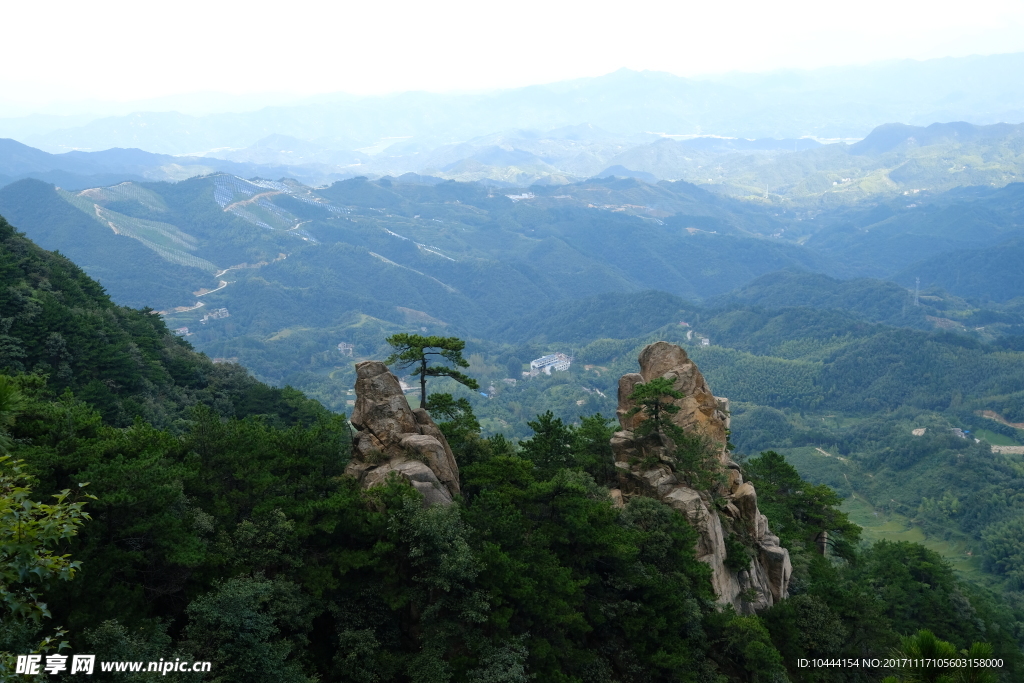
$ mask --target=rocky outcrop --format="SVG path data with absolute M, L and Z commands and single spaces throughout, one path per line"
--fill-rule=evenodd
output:
M 770 531 L 766 517 L 758 510 L 756 492 L 751 484 L 743 481 L 739 466 L 730 460 L 726 446 L 729 423 L 727 400 L 714 396 L 701 373 L 681 347 L 664 342 L 657 342 L 646 347 L 639 356 L 640 372 L 624 375 L 619 381 L 617 414 L 622 428 L 611 440 L 621 488 L 612 493 L 617 505 L 631 496 L 642 495 L 657 498 L 680 512 L 698 532 L 697 556 L 711 566 L 713 584 L 720 603 L 732 603 L 740 613 L 751 613 L 770 606 L 787 597 L 791 566 L 788 552 Z M 646 418 L 642 413 L 628 415 L 634 407 L 629 398 L 636 385 L 660 377 L 671 379 L 676 390 L 685 396 L 673 402 L 681 409 L 669 419 L 686 431 L 704 436 L 714 457 L 711 462 L 718 470 L 718 483 L 710 490 L 697 490 L 689 486 L 685 474 L 674 469 L 674 444 L 659 433 L 639 438 L 633 432 Z M 734 571 L 726 566 L 726 534 L 733 534 L 751 551 L 748 569 Z
M 356 364 L 356 403 L 350 420 L 357 431 L 353 438 L 353 456 L 344 473 L 358 479 L 365 489 L 384 483 L 389 475 L 394 474 L 405 479 L 423 495 L 425 505 L 450 504 L 460 491 L 458 465 L 445 437 L 424 409 L 411 409 L 396 376 L 380 361 L 365 361 Z

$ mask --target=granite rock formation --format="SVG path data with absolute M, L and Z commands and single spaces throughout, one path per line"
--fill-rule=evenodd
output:
M 620 488 L 611 493 L 617 505 L 632 496 L 643 495 L 658 498 L 683 514 L 698 532 L 697 556 L 711 566 L 713 584 L 720 603 L 734 605 L 738 612 L 748 614 L 770 606 L 787 597 L 791 567 L 789 555 L 769 529 L 766 517 L 758 510 L 755 487 L 744 481 L 738 465 L 731 461 L 726 445 L 729 425 L 728 400 L 714 397 L 701 373 L 681 347 L 664 342 L 657 342 L 646 347 L 639 356 L 640 372 L 625 375 L 619 380 L 617 413 L 622 429 L 613 436 L 611 443 L 615 456 Z M 656 433 L 642 439 L 633 432 L 646 417 L 641 413 L 629 415 L 633 405 L 629 398 L 636 385 L 660 377 L 671 379 L 676 390 L 685 396 L 673 402 L 681 408 L 670 420 L 688 432 L 701 434 L 707 439 L 716 454 L 722 482 L 715 490 L 701 491 L 688 487 L 683 476 L 672 468 L 672 442 Z M 726 565 L 725 534 L 735 534 L 752 552 L 748 569 L 733 572 Z
M 398 378 L 390 372 L 384 363 L 377 361 L 365 361 L 356 364 L 356 403 L 350 420 L 357 431 L 353 438 L 353 456 L 344 473 L 358 479 L 364 489 L 383 484 L 392 472 L 405 479 L 424 496 L 424 505 L 449 504 L 460 491 L 458 465 L 445 437 L 424 409 L 412 410 L 401 389 Z

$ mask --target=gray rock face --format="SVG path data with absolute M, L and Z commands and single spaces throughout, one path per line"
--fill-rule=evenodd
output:
M 364 489 L 383 484 L 392 473 L 403 478 L 424 495 L 424 504 L 449 504 L 460 491 L 458 465 L 444 436 L 424 409 L 412 410 L 401 389 L 398 379 L 380 361 L 364 361 L 356 365 L 356 401 L 351 420 L 357 431 L 354 437 L 353 457 L 345 472 L 359 480 Z
M 626 374 L 620 379 L 618 415 L 622 429 L 611 438 L 620 484 L 617 501 L 640 495 L 657 498 L 681 513 L 698 532 L 697 557 L 712 567 L 712 582 L 720 604 L 733 604 L 739 613 L 749 614 L 768 607 L 787 597 L 791 567 L 789 553 L 769 530 L 767 518 L 758 510 L 756 491 L 750 483 L 744 482 L 738 466 L 730 460 L 726 444 L 728 424 L 728 400 L 714 397 L 699 370 L 681 347 L 658 341 L 646 347 L 638 357 L 642 372 Z M 703 434 L 715 445 L 721 469 L 721 485 L 712 491 L 698 491 L 688 487 L 672 467 L 671 444 L 657 435 L 638 439 L 632 432 L 645 419 L 642 414 L 626 417 L 633 405 L 628 398 L 636 385 L 659 377 L 673 379 L 675 389 L 683 393 L 685 397 L 675 401 L 681 410 L 671 417 L 672 422 L 686 430 Z M 754 552 L 748 569 L 735 572 L 725 566 L 726 553 L 725 540 L 727 533 L 738 534 Z

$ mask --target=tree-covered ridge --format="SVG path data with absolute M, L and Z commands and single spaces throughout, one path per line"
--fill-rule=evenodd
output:
M 76 194 L 92 213 L 74 208 L 57 191 L 37 181 L 21 181 L 0 190 L 0 208 L 48 246 L 59 248 L 100 278 L 118 302 L 160 307 L 171 329 L 187 328 L 190 342 L 213 357 L 238 360 L 264 381 L 306 389 L 338 411 L 346 406 L 350 369 L 337 344 L 350 344 L 363 359 L 380 353 L 383 337 L 409 331 L 479 340 L 487 347 L 567 343 L 572 351 L 598 338 L 643 336 L 675 321 L 705 320 L 722 306 L 748 308 L 811 307 L 858 320 L 919 329 L 952 329 L 989 341 L 1022 331 L 1020 304 L 1006 300 L 1016 275 L 960 264 L 940 284 L 978 297 L 969 301 L 937 289 L 924 268 L 930 255 L 958 263 L 980 249 L 991 257 L 1014 253 L 998 244 L 1012 236 L 1020 219 L 1019 187 L 931 195 L 911 210 L 895 198 L 806 216 L 724 198 L 688 184 L 607 178 L 561 187 L 536 187 L 505 191 L 475 183 L 438 182 L 434 179 L 351 179 L 315 190 L 291 181 L 246 180 L 221 174 L 174 183 L 129 183 Z M 170 261 L 108 223 L 130 231 L 172 225 L 199 257 L 223 270 L 217 276 Z M 820 275 L 892 277 L 920 261 L 923 284 L 916 300 L 911 269 L 898 277 L 899 284 L 864 278 L 840 281 Z M 723 323 L 723 328 L 696 329 L 719 343 L 744 332 Z M 516 350 L 493 354 L 528 362 L 532 358 Z M 806 355 L 797 340 L 781 356 Z M 794 313 L 792 325 L 808 322 L 803 313 Z
M 293 390 L 271 388 L 254 381 L 242 367 L 216 364 L 194 352 L 187 342 L 170 333 L 162 319 L 150 309 L 135 310 L 115 305 L 100 285 L 67 258 L 37 247 L 0 217 L 0 277 L 4 287 L 0 295 L 0 368 L 10 373 L 33 373 L 47 377 L 48 390 L 57 394 L 68 389 L 95 407 L 109 423 L 124 427 L 137 418 L 170 428 L 183 419 L 188 408 L 200 402 L 225 415 L 269 414 L 290 423 L 302 417 L 310 418 L 322 410 Z
M 311 409 L 303 398 L 245 380 L 205 406 L 214 366 L 174 338 L 151 313 L 118 308 L 65 258 L 40 250 L 5 226 L 3 276 L 41 310 L 15 328 L 25 370 L 44 369 L 30 352 L 54 330 L 85 335 L 78 327 L 59 327 L 78 310 L 97 312 L 109 340 L 134 344 L 155 373 L 137 381 L 178 420 L 155 426 L 140 412 L 124 423 L 86 395 L 72 360 L 70 376 L 23 374 L 11 380 L 25 398 L 10 426 L 11 452 L 34 477 L 33 494 L 40 498 L 89 481 L 91 519 L 59 547 L 81 565 L 73 580 L 45 586 L 52 624 L 63 625 L 72 652 L 92 652 L 107 660 L 201 659 L 211 661 L 222 681 L 287 681 L 695 681 L 822 680 L 794 663 L 802 656 L 876 656 L 922 627 L 948 642 L 986 640 L 1005 661 L 1004 680 L 1013 680 L 1020 662 L 1013 614 L 993 606 L 989 597 L 960 583 L 941 560 L 916 546 L 882 546 L 865 552 L 843 545 L 833 561 L 818 554 L 815 535 L 823 526 L 853 540 L 830 490 L 803 482 L 784 461 L 766 455 L 746 467 L 794 557 L 794 596 L 763 615 L 742 617 L 715 607 L 706 567 L 693 557 L 694 532 L 679 514 L 657 501 L 638 497 L 618 510 L 605 487 L 613 478 L 607 420 L 596 415 L 577 426 L 549 414 L 527 420 L 534 434 L 519 447 L 504 438 L 479 435 L 469 403 L 454 398 L 429 400 L 460 459 L 463 497 L 450 507 L 423 508 L 416 491 L 397 482 L 365 492 L 342 473 L 349 457 L 349 430 L 344 418 Z M 7 619 L 0 631 L 0 651 L 28 652 L 39 640 L 41 626 Z M 130 378 L 133 365 L 115 355 L 108 366 Z M 866 671 L 846 680 L 879 681 L 884 671 Z M 258 410 L 244 408 L 255 391 L 264 401 Z M 197 377 L 191 386 L 178 379 L 186 366 Z M 952 627 L 963 614 L 971 614 L 972 628 Z
M 220 678 L 235 681 L 458 681 L 462 680 L 645 681 L 879 681 L 886 671 L 866 669 L 825 678 L 796 664 L 801 657 L 877 657 L 922 627 L 964 648 L 975 640 L 988 641 L 1004 661 L 1003 680 L 1013 681 L 1021 662 L 1013 616 L 984 593 L 962 583 L 935 553 L 909 544 L 882 544 L 866 551 L 853 548 L 857 530 L 837 511 L 834 491 L 804 482 L 781 457 L 770 453 L 750 461 L 744 472 L 795 560 L 790 599 L 756 617 L 715 609 L 707 568 L 693 557 L 694 532 L 679 513 L 652 499 L 637 497 L 619 510 L 589 472 L 606 477 L 608 430 L 597 420 L 576 429 L 543 415 L 520 452 L 503 439 L 467 434 L 451 442 L 462 459 L 463 498 L 450 507 L 423 508 L 416 491 L 398 482 L 366 492 L 340 473 L 348 457 L 348 431 L 339 419 L 281 430 L 254 418 L 224 420 L 203 407 L 194 411 L 189 430 L 178 438 L 140 422 L 126 429 L 107 427 L 89 406 L 69 396 L 52 401 L 30 382 L 22 386 L 29 399 L 13 430 L 17 453 L 37 475 L 39 494 L 87 477 L 97 499 L 89 504 L 92 517 L 66 549 L 82 566 L 73 581 L 47 586 L 53 621 L 66 625 L 72 652 L 88 650 L 108 659 L 190 658 L 212 660 Z M 28 622 L 2 633 L 0 650 L 22 648 L 39 633 Z M 822 527 L 833 533 L 832 561 L 818 552 Z M 463 427 L 442 422 L 445 431 Z

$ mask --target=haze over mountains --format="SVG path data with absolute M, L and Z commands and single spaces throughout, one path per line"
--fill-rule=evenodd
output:
M 271 134 L 287 135 L 342 150 L 357 149 L 408 136 L 417 144 L 437 146 L 505 130 L 546 130 L 588 123 L 619 137 L 648 132 L 687 135 L 704 133 L 753 138 L 859 138 L 881 123 L 895 121 L 922 126 L 938 121 L 965 120 L 979 124 L 1020 121 L 1024 118 L 1024 90 L 1016 76 L 1024 66 L 1024 54 L 1012 54 L 919 61 L 908 60 L 857 66 L 751 74 L 736 73 L 692 80 L 663 73 L 622 70 L 605 76 L 491 92 L 455 94 L 412 92 L 380 97 L 322 96 L 314 103 L 199 116 L 173 113 L 173 108 L 100 119 L 87 124 L 64 127 L 54 123 L 49 132 L 29 135 L 21 141 L 51 151 L 136 147 L 159 153 L 194 154 L 222 148 L 246 148 Z M 9 135 L 0 119 L 0 137 Z
M 7 142 L 0 159 L 0 183 L 33 176 L 74 190 L 126 180 L 176 180 L 211 172 L 229 172 L 243 177 L 294 178 L 306 184 L 321 185 L 356 176 L 397 176 L 409 173 L 513 187 L 535 184 L 564 184 L 607 175 L 631 176 L 646 180 L 684 180 L 740 197 L 821 198 L 849 203 L 880 193 L 1010 183 L 1024 172 L 1019 163 L 1020 122 L 1024 120 L 1024 87 L 1015 76 L 1024 68 L 1024 53 L 753 74 L 732 74 L 698 79 L 624 70 L 599 77 L 499 91 L 455 94 L 412 92 L 380 97 L 318 96 L 304 102 L 245 111 L 244 98 L 221 98 L 220 106 L 239 105 L 235 113 L 205 113 L 186 97 L 181 103 L 190 113 L 175 112 L 168 102 L 146 102 L 156 110 L 84 121 L 79 114 L 64 120 L 51 114 L 0 120 L 0 137 L 9 136 L 37 152 Z
M 340 341 L 374 349 L 388 332 L 412 327 L 473 338 L 525 342 L 533 338 L 590 339 L 597 321 L 571 332 L 578 318 L 595 317 L 579 300 L 659 290 L 693 304 L 829 308 L 869 321 L 924 330 L 952 329 L 985 341 L 1021 334 L 1021 242 L 1024 237 L 1024 183 L 917 194 L 889 193 L 864 204 L 809 208 L 732 198 L 687 183 L 610 177 L 560 185 L 511 190 L 409 174 L 400 178 L 353 178 L 315 189 L 295 181 L 250 180 L 220 172 L 179 182 L 125 182 L 113 186 L 70 191 L 30 178 L 0 188 L 0 212 L 44 247 L 61 250 L 101 282 L 117 302 L 160 310 L 172 328 L 186 328 L 192 343 L 218 357 L 238 358 L 261 377 L 311 390 L 321 371 L 335 371 L 339 358 L 329 350 Z M 688 306 L 673 302 L 660 312 L 657 304 L 634 302 L 651 322 L 629 327 L 654 330 Z M 919 277 L 922 299 L 914 300 Z
M 518 130 L 483 136 L 460 143 L 425 150 L 412 143 L 389 145 L 387 152 L 329 150 L 307 142 L 275 134 L 247 149 L 221 153 L 226 158 L 163 155 L 132 149 L 50 154 L 12 140 L 0 140 L 0 185 L 28 177 L 55 183 L 67 189 L 82 189 L 129 180 L 177 180 L 213 172 L 226 172 L 245 177 L 292 178 L 313 186 L 362 175 L 373 177 L 413 174 L 463 181 L 478 181 L 497 187 L 568 184 L 592 177 L 633 177 L 653 184 L 659 180 L 685 180 L 723 194 L 771 203 L 786 208 L 853 204 L 872 197 L 939 192 L 957 187 L 985 185 L 999 187 L 1024 176 L 1021 153 L 1022 124 L 977 125 L 956 121 L 923 127 L 884 123 L 855 144 L 823 144 L 808 138 L 786 140 L 704 137 L 681 139 L 647 136 L 617 139 L 589 124 L 543 132 Z

